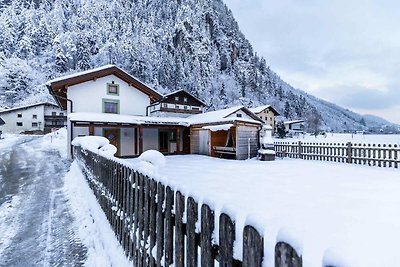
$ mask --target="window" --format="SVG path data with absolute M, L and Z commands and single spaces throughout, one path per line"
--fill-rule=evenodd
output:
M 62 112 L 59 113 L 60 116 L 64 116 L 64 113 Z
M 22 114 L 20 113 L 18 113 L 17 116 L 18 118 L 22 118 Z
M 273 118 L 271 116 L 270 121 L 273 121 Z
M 32 122 L 32 127 L 38 127 L 38 123 L 36 122 Z
M 33 114 L 32 117 L 33 119 L 37 119 L 37 114 Z
M 16 125 L 19 126 L 23 126 L 23 123 L 21 122 L 16 122 Z
M 164 108 L 168 108 L 168 104 L 166 103 L 164 103 L 163 106 Z
M 237 117 L 241 118 L 242 116 L 242 114 L 236 114 Z
M 56 116 L 56 112 L 52 112 L 52 116 Z
M 179 109 L 179 105 L 175 105 L 175 109 Z
M 107 94 L 112 95 L 119 95 L 119 85 L 112 83 L 111 84 L 107 84 Z
M 188 106 L 185 105 L 184 108 L 186 111 L 188 108 Z
M 175 96 L 175 101 L 179 101 L 179 96 Z
M 184 102 L 188 102 L 188 101 L 187 97 L 182 98 L 184 99 Z
M 117 100 L 113 100 L 103 99 L 103 112 L 106 113 L 110 113 L 119 114 L 119 101 Z

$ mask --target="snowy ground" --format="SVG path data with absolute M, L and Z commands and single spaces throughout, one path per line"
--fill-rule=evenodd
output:
M 323 261 L 341 266 L 399 266 L 398 245 L 400 238 L 400 170 L 385 169 L 337 163 L 307 161 L 288 159 L 279 159 L 273 162 L 262 162 L 255 160 L 235 161 L 192 155 L 167 157 L 167 164 L 159 170 L 160 175 L 165 176 L 166 182 L 188 194 L 194 196 L 201 202 L 211 203 L 215 207 L 217 215 L 223 206 L 236 217 L 238 230 L 242 228 L 246 218 L 256 222 L 259 229 L 264 229 L 265 243 L 266 266 L 273 266 L 273 251 L 277 240 L 288 241 L 303 255 L 304 266 L 321 266 Z M 237 231 L 236 256 L 241 257 L 241 231 Z M 137 159 L 126 160 L 132 165 L 136 163 Z
M 65 130 L 44 137 L 36 136 L 15 136 L 9 135 L 4 139 L 0 140 L 0 266 L 91 266 L 102 267 L 131 265 L 125 257 L 106 219 L 84 179 L 77 165 L 65 159 L 66 151 Z
M 328 133 L 325 135 L 319 135 L 316 137 L 313 135 L 306 134 L 291 138 L 287 138 L 283 139 L 275 138 L 275 141 L 291 141 L 289 142 L 296 141 L 309 142 L 330 143 L 347 143 L 347 142 L 367 144 L 395 144 L 400 145 L 400 135 L 391 134 L 393 135 L 385 134 L 381 135 L 365 134 L 350 134 L 332 133 Z

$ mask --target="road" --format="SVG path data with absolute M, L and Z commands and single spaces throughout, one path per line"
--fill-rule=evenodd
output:
M 82 266 L 87 256 L 87 248 L 83 245 L 78 236 L 73 217 L 63 190 L 64 176 L 69 169 L 70 163 L 61 157 L 56 150 L 43 149 L 41 137 L 22 136 L 11 140 L 0 140 L 0 266 Z

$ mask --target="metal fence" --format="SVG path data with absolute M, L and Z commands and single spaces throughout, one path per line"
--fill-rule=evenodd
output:
M 213 266 L 216 261 L 222 266 L 261 266 L 264 259 L 264 239 L 254 226 L 247 225 L 242 229 L 243 243 L 243 260 L 235 259 L 233 251 L 236 234 L 235 222 L 228 214 L 222 213 L 216 222 L 215 213 L 207 204 L 202 204 L 200 211 L 198 204 L 192 197 L 183 195 L 179 190 L 175 192 L 172 188 L 138 172 L 119 161 L 106 158 L 83 148 L 74 146 L 74 156 L 81 168 L 87 180 L 126 254 L 133 262 L 133 266 L 144 267 L 151 266 L 196 266 L 200 265 L 204 267 Z M 275 248 L 275 266 L 297 267 L 302 265 L 302 259 L 290 245 L 280 241 Z M 212 239 L 216 223 L 219 223 L 219 237 L 218 244 Z
M 373 166 L 394 168 L 398 168 L 400 164 L 400 148 L 398 145 L 384 144 L 356 144 L 348 142 L 349 143 L 320 143 L 304 142 L 298 141 L 300 142 L 275 142 L 274 145 L 276 153 L 278 157 L 283 157 L 298 158 L 308 160 L 316 160 L 351 163 Z

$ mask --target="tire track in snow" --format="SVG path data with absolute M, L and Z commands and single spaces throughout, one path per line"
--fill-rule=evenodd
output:
M 70 164 L 62 159 L 57 151 L 42 149 L 41 138 L 33 138 L 21 137 L 20 142 L 12 147 L 9 160 L 1 158 L 1 162 L 0 173 L 4 178 L 1 182 L 0 197 L 0 266 L 82 266 L 85 259 L 87 251 L 78 238 L 72 223 L 74 219 L 70 213 L 62 188 L 64 182 L 63 178 Z

